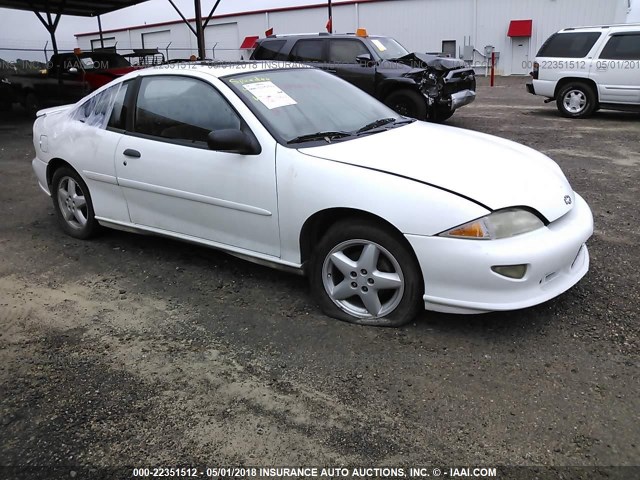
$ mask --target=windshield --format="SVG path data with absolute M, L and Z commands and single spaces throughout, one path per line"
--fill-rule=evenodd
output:
M 404 56 L 410 53 L 398 42 L 392 38 L 388 37 L 378 37 L 374 38 L 369 38 L 377 54 L 384 60 L 396 59 Z
M 296 143 L 300 137 L 311 136 L 321 133 L 319 140 L 325 139 L 352 138 L 364 127 L 384 119 L 384 125 L 404 119 L 388 107 L 359 89 L 333 75 L 316 69 L 302 68 L 300 69 L 270 70 L 262 72 L 231 75 L 221 78 L 235 91 L 260 119 L 267 129 L 282 143 Z

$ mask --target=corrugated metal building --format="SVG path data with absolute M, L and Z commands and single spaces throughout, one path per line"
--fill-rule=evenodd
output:
M 353 32 L 362 26 L 372 33 L 393 36 L 410 51 L 427 52 L 443 52 L 459 57 L 480 68 L 486 63 L 486 46 L 493 46 L 499 57 L 497 67 L 499 75 L 528 74 L 535 54 L 546 38 L 557 30 L 572 26 L 624 23 L 631 11 L 632 0 L 366 0 L 338 2 L 334 0 L 333 15 L 333 32 Z M 205 30 L 207 57 L 226 60 L 246 59 L 252 51 L 240 48 L 245 38 L 251 36 L 263 37 L 266 30 L 272 28 L 276 34 L 324 31 L 327 20 L 327 3 L 229 14 L 214 16 Z M 103 32 L 104 46 L 116 46 L 120 53 L 136 48 L 159 48 L 169 59 L 184 58 L 197 53 L 195 37 L 184 23 L 177 21 L 146 25 L 129 26 Z M 85 51 L 100 47 L 99 32 L 76 34 L 78 46 Z

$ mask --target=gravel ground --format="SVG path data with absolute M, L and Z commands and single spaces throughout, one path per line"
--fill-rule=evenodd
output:
M 412 324 L 400 329 L 362 328 L 323 317 L 301 278 L 241 261 L 223 253 L 163 239 L 108 230 L 94 241 L 78 241 L 64 235 L 56 224 L 51 201 L 38 189 L 32 170 L 31 122 L 20 113 L 4 114 L 0 122 L 0 321 L 0 465 L 300 465 L 527 465 L 584 466 L 640 464 L 639 374 L 640 250 L 640 115 L 602 111 L 586 121 L 561 119 L 554 106 L 524 92 L 524 78 L 499 79 L 494 89 L 481 82 L 478 101 L 456 113 L 448 123 L 522 142 L 553 157 L 593 210 L 597 230 L 589 243 L 592 267 L 585 279 L 561 297 L 527 310 L 468 317 L 425 312 Z M 464 145 L 454 145 L 452 154 L 478 154 L 464 151 Z M 424 139 L 425 156 L 433 139 Z

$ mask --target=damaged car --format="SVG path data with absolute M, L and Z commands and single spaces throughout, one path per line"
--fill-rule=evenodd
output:
M 422 120 L 441 122 L 452 116 L 455 110 L 474 101 L 476 86 L 475 72 L 461 60 L 420 53 L 411 53 L 393 38 L 382 36 L 369 36 L 365 30 L 360 28 L 356 34 L 328 34 L 272 35 L 264 39 L 258 40 L 251 58 L 257 60 L 290 61 L 314 65 L 351 83 L 380 100 L 400 114 Z

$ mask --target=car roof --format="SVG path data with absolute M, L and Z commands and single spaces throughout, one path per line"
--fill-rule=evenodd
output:
M 364 39 L 369 38 L 388 38 L 383 35 L 373 35 L 361 36 L 354 33 L 338 33 L 318 32 L 313 33 L 304 33 L 282 34 L 277 34 L 271 35 L 263 39 L 259 39 L 258 42 L 262 42 L 266 40 L 284 39 L 291 38 L 299 38 L 303 37 L 314 38 L 320 37 L 325 38 L 360 38 Z
M 207 61 L 185 62 L 159 65 L 138 70 L 138 75 L 150 75 L 166 73 L 180 73 L 193 72 L 204 73 L 218 78 L 241 73 L 252 73 L 276 70 L 299 68 L 307 69 L 312 67 L 302 64 L 290 62 L 278 61 L 250 61 L 221 62 Z
M 640 27 L 640 23 L 630 23 L 628 24 L 617 24 L 601 25 L 591 26 L 571 27 L 560 30 L 559 34 L 560 33 L 572 32 L 593 31 L 599 31 L 607 29 L 615 29 L 615 31 L 637 31 Z

